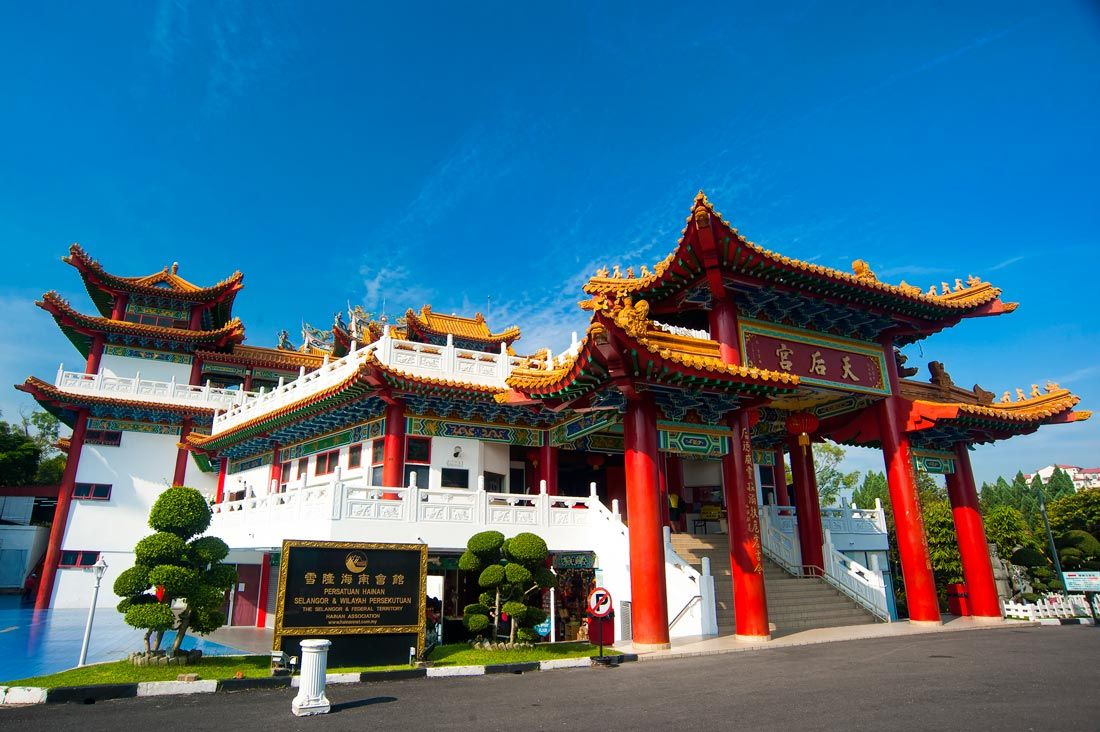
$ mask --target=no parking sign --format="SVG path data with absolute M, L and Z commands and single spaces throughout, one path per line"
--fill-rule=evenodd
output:
M 606 589 L 601 587 L 597 587 L 590 592 L 587 605 L 589 613 L 594 617 L 601 618 L 606 616 L 612 611 L 612 597 L 610 592 Z

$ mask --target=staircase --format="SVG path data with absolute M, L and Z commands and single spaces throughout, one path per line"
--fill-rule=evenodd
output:
M 773 637 L 787 635 L 808 629 L 877 623 L 877 618 L 819 578 L 799 578 L 791 575 L 765 557 L 764 562 L 765 587 L 769 620 L 773 627 Z M 672 545 L 678 555 L 699 569 L 704 557 L 709 557 L 714 581 L 719 635 L 734 635 L 734 618 L 732 596 L 732 576 L 727 535 L 694 535 L 681 533 L 672 535 Z

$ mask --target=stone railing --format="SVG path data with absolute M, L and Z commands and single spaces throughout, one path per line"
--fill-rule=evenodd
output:
M 441 346 L 394 339 L 387 335 L 374 342 L 357 349 L 354 341 L 347 356 L 332 361 L 326 356 L 321 366 L 310 373 L 301 368 L 298 378 L 287 382 L 281 380 L 276 388 L 253 394 L 215 418 L 212 432 L 216 434 L 339 384 L 354 374 L 372 353 L 380 363 L 413 376 L 450 380 L 474 385 L 504 388 L 513 368 L 523 363 L 525 359 L 507 354 L 506 345 L 502 345 L 499 353 L 482 352 L 455 347 L 449 335 L 447 345 Z
M 886 535 L 885 514 L 880 502 L 876 499 L 876 509 L 860 509 L 854 506 L 849 508 L 841 507 L 821 508 L 822 528 L 837 534 L 853 534 Z M 767 515 L 773 527 L 785 534 L 794 535 L 797 531 L 797 508 L 793 506 L 761 505 L 761 515 Z
M 227 495 L 238 498 L 214 504 L 211 533 L 220 536 L 234 548 L 277 546 L 285 535 L 309 539 L 350 539 L 364 535 L 361 521 L 371 521 L 370 536 L 377 541 L 425 542 L 439 548 L 462 548 L 472 534 L 490 527 L 508 533 L 531 530 L 543 536 L 553 548 L 574 550 L 591 546 L 601 533 L 622 540 L 627 534 L 614 502 L 611 511 L 604 507 L 592 490 L 589 496 L 578 497 L 550 495 L 543 490 L 533 495 L 486 492 L 480 477 L 478 489 L 425 489 L 412 485 L 404 487 L 376 487 L 366 485 L 365 477 L 343 478 L 339 471 L 321 480 L 290 482 L 281 493 L 274 482 L 270 490 L 226 485 Z
M 891 618 L 886 592 L 885 582 L 872 554 L 872 568 L 867 568 L 837 550 L 833 544 L 829 530 L 825 530 L 825 541 L 823 546 L 824 570 L 823 579 L 854 600 L 880 619 L 889 622 Z
M 122 398 L 131 400 L 176 405 L 195 405 L 219 410 L 230 409 L 257 395 L 249 392 L 211 387 L 208 381 L 204 386 L 195 386 L 173 380 L 165 381 L 142 379 L 140 372 L 133 377 L 122 377 L 103 374 L 88 374 L 81 372 L 65 371 L 63 365 L 58 371 L 54 385 L 63 391 L 74 393 Z

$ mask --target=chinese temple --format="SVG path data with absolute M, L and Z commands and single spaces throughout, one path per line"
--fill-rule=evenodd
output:
M 208 288 L 180 278 L 176 264 L 146 277 L 113 276 L 75 244 L 65 259 L 83 278 L 96 314 L 85 314 L 51 292 L 39 302 L 80 352 L 84 367 L 18 385 L 73 429 L 37 598 L 38 607 L 80 605 L 88 579 L 70 570 L 110 554 L 112 573 L 128 567 L 152 500 L 169 485 L 192 485 L 208 495 L 215 515 L 210 532 L 228 541 L 242 581 L 228 608 L 233 623 L 270 625 L 272 572 L 283 538 L 426 542 L 441 578 L 438 589 L 460 617 L 464 585 L 452 560 L 476 530 L 534 531 L 547 538 L 560 574 L 588 571 L 615 595 L 617 632 L 640 648 L 667 647 L 673 637 L 727 632 L 755 641 L 792 628 L 808 609 L 789 610 L 790 582 L 831 588 L 862 623 L 897 619 L 889 583 L 904 582 L 910 622 L 941 622 L 916 484 L 917 467 L 946 476 L 972 615 L 1002 617 L 970 462 L 973 447 L 1088 418 L 1075 395 L 1056 384 L 995 392 L 955 385 L 941 364 L 931 364 L 931 380 L 917 380 L 899 350 L 971 318 L 1009 315 L 1016 307 L 993 285 L 973 276 L 926 288 L 880 281 L 864 260 L 845 272 L 782 256 L 746 239 L 699 193 L 673 251 L 654 266 L 601 268 L 583 287 L 589 323 L 564 352 L 524 347 L 519 327 L 491 328 L 486 319 L 410 309 L 392 322 L 354 307 L 337 315 L 329 331 L 305 326 L 300 347 L 283 331 L 275 348 L 245 345 L 245 327 L 231 312 L 244 280 L 239 272 Z M 883 451 L 902 575 L 888 578 L 883 510 L 820 506 L 811 444 L 825 440 Z

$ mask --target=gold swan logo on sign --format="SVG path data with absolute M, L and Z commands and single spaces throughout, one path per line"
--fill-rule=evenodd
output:
M 348 553 L 345 559 L 345 565 L 350 572 L 358 574 L 366 570 L 368 565 L 366 556 L 361 551 L 353 551 Z

